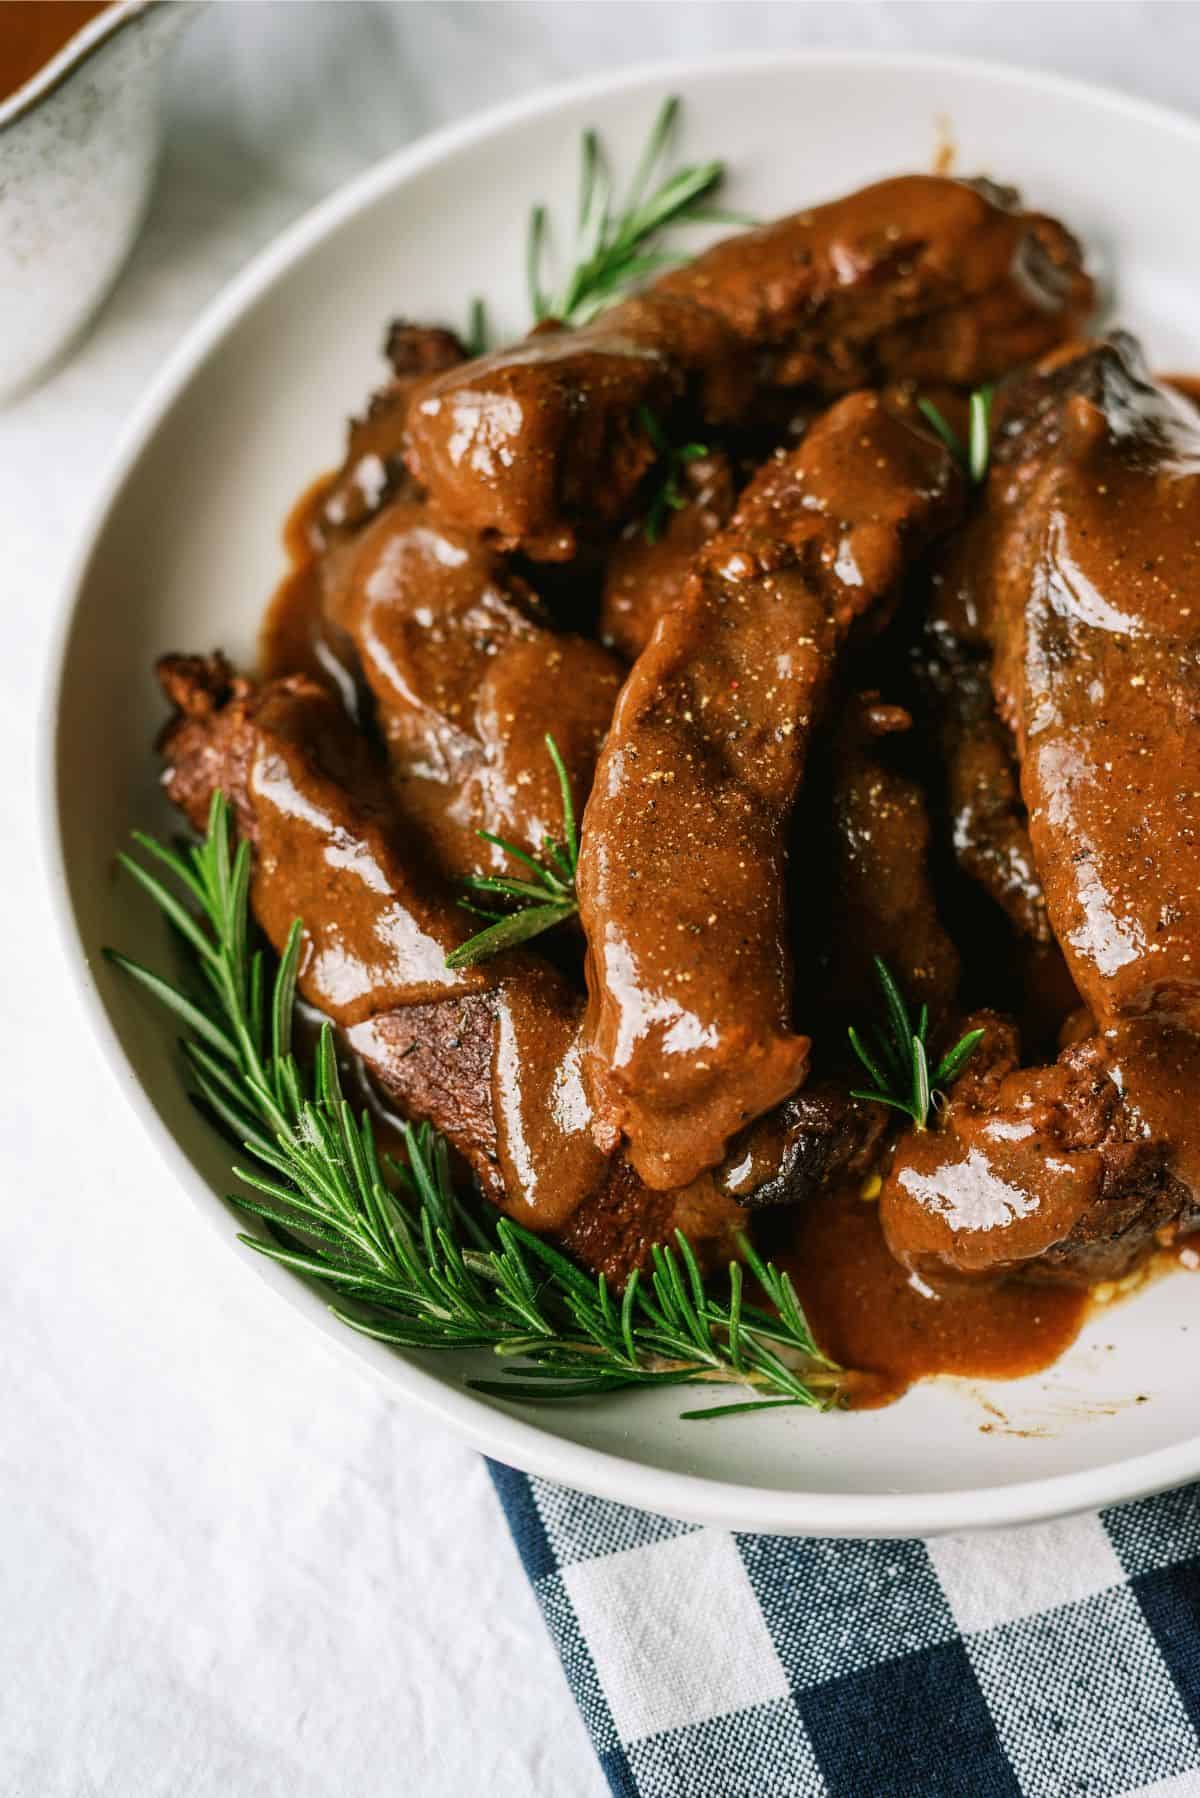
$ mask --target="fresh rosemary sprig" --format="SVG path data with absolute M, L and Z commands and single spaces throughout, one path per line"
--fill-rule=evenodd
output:
M 676 447 L 670 443 L 657 418 L 647 406 L 639 407 L 639 420 L 660 457 L 660 481 L 646 514 L 643 527 L 645 539 L 651 546 L 658 541 L 666 524 L 668 511 L 683 509 L 688 501 L 681 485 L 681 475 L 687 464 L 709 454 L 708 445 L 692 441 Z
M 468 314 L 468 328 L 462 343 L 468 358 L 473 359 L 484 355 L 490 346 L 491 331 L 486 302 L 482 296 L 476 295 L 471 301 Z
M 981 484 L 986 477 L 990 454 L 990 428 L 993 388 L 988 384 L 972 392 L 969 401 L 968 439 L 965 446 L 938 406 L 924 396 L 917 400 L 918 409 L 946 446 L 968 480 L 975 485 Z
M 985 1034 L 981 1028 L 967 1033 L 943 1056 L 931 1074 L 927 1057 L 928 1007 L 922 1004 L 914 1030 L 903 996 L 882 958 L 875 956 L 874 963 L 884 999 L 887 1024 L 870 1026 L 871 1049 L 853 1027 L 848 1032 L 852 1048 L 874 1083 L 873 1090 L 854 1090 L 851 1096 L 896 1108 L 909 1116 L 918 1132 L 926 1130 L 933 1093 L 958 1077 Z
M 578 861 L 578 836 L 569 778 L 553 737 L 547 734 L 544 741 L 557 775 L 561 794 L 563 833 L 561 841 L 547 836 L 543 844 L 544 861 L 540 862 L 518 846 L 490 832 L 478 829 L 476 835 L 530 869 L 532 880 L 518 880 L 494 876 L 469 876 L 462 883 L 473 891 L 516 901 L 518 909 L 511 912 L 494 912 L 464 900 L 459 903 L 477 915 L 490 920 L 489 925 L 446 956 L 446 967 L 453 969 L 471 966 L 540 935 L 578 912 L 575 884 Z
M 448 1147 L 427 1126 L 405 1129 L 407 1164 L 379 1155 L 369 1113 L 355 1114 L 342 1093 L 332 1027 L 321 1031 L 312 1069 L 304 1068 L 293 1049 L 292 1021 L 303 930 L 294 922 L 268 994 L 263 951 L 252 947 L 248 902 L 251 852 L 244 841 L 232 854 L 230 810 L 215 793 L 204 840 L 183 853 L 136 832 L 142 852 L 175 880 L 182 896 L 130 855 L 118 858 L 174 925 L 192 962 L 198 998 L 115 950 L 104 953 L 183 1022 L 185 1052 L 197 1093 L 211 1114 L 246 1152 L 252 1164 L 233 1169 L 254 1195 L 231 1195 L 231 1202 L 261 1219 L 265 1235 L 240 1237 L 246 1245 L 334 1293 L 334 1313 L 357 1331 L 410 1349 L 485 1349 L 522 1363 L 506 1379 L 469 1381 L 476 1389 L 508 1399 L 541 1401 L 603 1394 L 629 1387 L 736 1381 L 763 1395 L 684 1415 L 705 1418 L 782 1405 L 824 1408 L 837 1396 L 838 1372 L 816 1349 L 789 1277 L 763 1261 L 744 1237 L 738 1247 L 772 1310 L 746 1301 L 742 1266 L 730 1265 L 727 1298 L 706 1291 L 689 1239 L 655 1249 L 650 1277 L 631 1276 L 620 1296 L 520 1225 L 459 1198 L 450 1179 Z
M 531 210 L 526 242 L 526 276 L 529 301 L 535 323 L 551 317 L 571 327 L 584 324 L 640 282 L 666 268 L 686 262 L 690 257 L 660 247 L 660 234 L 675 225 L 717 223 L 748 227 L 759 221 L 747 215 L 702 203 L 724 182 L 725 164 L 712 160 L 662 174 L 651 191 L 651 182 L 666 159 L 680 110 L 679 98 L 671 95 L 660 107 L 622 209 L 613 216 L 613 183 L 598 134 L 589 128 L 582 136 L 580 186 L 573 272 L 556 295 L 547 291 L 543 283 L 550 222 L 544 204 Z M 471 303 L 463 344 L 470 358 L 485 355 L 493 339 L 484 300 L 477 296 Z
M 548 226 L 547 208 L 538 204 L 531 213 L 526 250 L 528 291 L 535 320 L 554 318 L 568 325 L 584 324 L 636 283 L 688 258 L 659 248 L 660 235 L 666 228 L 685 223 L 723 222 L 745 224 L 752 221 L 702 204 L 723 182 L 726 166 L 715 159 L 658 176 L 658 185 L 650 187 L 669 151 L 680 109 L 679 97 L 666 98 L 656 118 L 622 208 L 613 215 L 613 181 L 596 131 L 583 133 L 574 270 L 557 295 L 547 291 L 543 283 Z

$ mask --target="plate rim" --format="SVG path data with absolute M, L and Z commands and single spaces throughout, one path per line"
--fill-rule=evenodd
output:
M 148 441 L 228 329 L 318 242 L 389 192 L 451 154 L 523 122 L 605 96 L 738 73 L 818 66 L 858 73 L 870 68 L 1022 85 L 1035 95 L 1073 99 L 1118 112 L 1186 140 L 1200 152 L 1200 121 L 1173 108 L 1078 78 L 1004 62 L 933 52 L 829 48 L 740 52 L 683 59 L 661 59 L 554 85 L 456 121 L 395 151 L 333 190 L 268 242 L 214 295 L 144 388 L 121 431 L 94 491 L 57 594 L 36 715 L 35 803 L 41 867 L 55 940 L 99 1059 L 144 1130 L 162 1165 L 232 1252 L 227 1209 L 194 1167 L 132 1070 L 96 982 L 69 893 L 58 797 L 59 717 L 65 673 L 81 593 L 107 520 Z M 1000 1485 L 901 1493 L 843 1493 L 765 1488 L 654 1466 L 548 1433 L 537 1423 L 490 1405 L 398 1353 L 377 1361 L 327 1313 L 313 1314 L 307 1287 L 260 1258 L 233 1253 L 232 1258 L 311 1327 L 315 1324 L 341 1356 L 392 1394 L 439 1418 L 476 1449 L 531 1473 L 619 1502 L 704 1525 L 796 1535 L 911 1537 L 1045 1520 L 1162 1491 L 1200 1476 L 1200 1436 L 1079 1471 Z

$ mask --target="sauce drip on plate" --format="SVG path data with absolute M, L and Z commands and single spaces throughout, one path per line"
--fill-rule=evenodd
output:
M 0 19 L 0 101 L 5 100 L 28 82 L 88 23 L 107 8 L 110 0 L 11 0 L 5 0 Z
M 832 1359 L 851 1370 L 846 1395 L 851 1408 L 873 1408 L 893 1401 L 917 1380 L 938 1374 L 1007 1379 L 1033 1373 L 1053 1363 L 1074 1340 L 1088 1312 L 1089 1300 L 1086 1290 L 1011 1281 L 998 1284 L 964 1282 L 935 1290 L 910 1274 L 891 1256 L 882 1237 L 877 1204 L 862 1200 L 858 1181 L 822 1191 L 798 1213 L 793 1241 L 778 1258 L 790 1273 L 819 1345 Z

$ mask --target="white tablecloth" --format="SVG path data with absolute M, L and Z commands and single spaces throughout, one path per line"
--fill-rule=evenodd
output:
M 478 1459 L 435 1425 L 389 1401 L 276 1304 L 172 1192 L 86 1041 L 44 920 L 31 791 L 36 699 L 66 556 L 119 424 L 163 357 L 214 291 L 280 227 L 360 166 L 454 116 L 590 69 L 738 45 L 862 45 L 963 50 L 1075 72 L 1189 108 L 1200 104 L 1200 8 L 1189 5 L 250 4 L 223 3 L 203 14 L 182 49 L 170 84 L 166 162 L 145 234 L 119 289 L 68 367 L 0 418 L 0 586 L 7 646 L 0 669 L 0 945 L 0 1266 L 0 1792 L 7 1798 L 468 1798 L 597 1798 L 604 1788 Z

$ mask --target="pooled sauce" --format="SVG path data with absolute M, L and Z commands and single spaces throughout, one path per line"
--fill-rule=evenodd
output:
M 110 0 L 28 0 L 6 0 L 0 18 L 0 101 L 6 99 L 34 77 L 45 64 L 52 60 L 76 33 L 107 8 Z
M 1008 1379 L 1034 1373 L 1053 1363 L 1074 1341 L 1091 1302 L 1086 1291 L 1050 1285 L 964 1283 L 935 1291 L 909 1274 L 890 1254 L 882 1236 L 877 1204 L 862 1200 L 858 1181 L 824 1189 L 797 1214 L 795 1235 L 787 1250 L 776 1256 L 791 1276 L 818 1343 L 826 1354 L 851 1371 L 845 1392 L 851 1409 L 874 1408 L 895 1401 L 916 1381 L 939 1374 Z
M 319 478 L 307 488 L 285 521 L 282 538 L 289 567 L 268 604 L 259 631 L 259 672 L 263 679 L 302 673 L 321 683 L 337 697 L 355 724 L 363 722 L 362 695 L 352 648 L 346 644 L 327 616 L 318 524 L 326 500 L 339 476 L 331 474 Z M 325 551 L 324 566 L 339 552 L 335 549 Z
M 263 679 L 300 671 L 322 681 L 329 679 L 319 651 L 321 632 L 321 589 L 317 554 L 316 523 L 337 476 L 327 473 L 311 483 L 289 513 L 281 535 L 289 567 L 268 604 L 259 632 L 259 666 Z
M 311 558 L 294 562 L 273 595 L 260 632 L 259 665 L 265 678 L 271 678 L 288 673 L 304 673 L 323 682 L 327 677 L 320 653 L 321 587 L 318 564 Z

